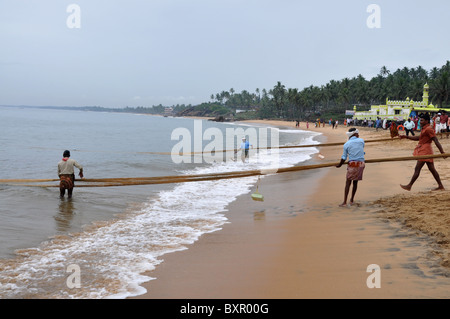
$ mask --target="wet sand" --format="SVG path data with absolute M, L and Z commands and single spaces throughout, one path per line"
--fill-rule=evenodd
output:
M 229 220 L 222 230 L 204 235 L 186 250 L 163 256 L 164 261 L 153 271 L 146 274 L 156 279 L 144 284 L 148 292 L 135 298 L 160 299 L 223 299 L 389 298 L 450 298 L 449 238 L 450 220 L 444 204 L 450 197 L 449 191 L 430 191 L 437 186 L 431 174 L 425 167 L 410 193 L 398 186 L 407 183 L 412 175 L 416 161 L 367 164 L 363 180 L 359 184 L 354 206 L 338 207 L 343 199 L 346 166 L 271 175 L 261 179 L 259 190 L 264 196 L 264 202 L 252 201 L 250 194 L 242 196 L 230 205 L 226 214 Z M 388 142 L 366 143 L 366 159 L 406 156 L 410 156 L 417 142 L 397 139 Z M 325 134 L 320 137 L 322 143 L 345 142 L 347 128 L 341 126 L 334 130 L 329 126 L 316 128 L 311 124 L 309 129 Z M 343 146 L 320 147 L 323 158 L 315 157 L 313 163 L 339 162 Z M 360 138 L 370 140 L 390 137 L 388 131 L 360 128 Z M 450 189 L 448 160 L 436 159 L 435 164 L 445 186 Z M 373 270 L 370 265 L 379 265 L 380 288 L 369 288 L 367 281 Z M 260 123 L 295 128 L 295 122 L 253 121 Z M 446 152 L 450 152 L 450 139 L 442 138 L 441 142 Z M 300 129 L 306 129 L 305 123 L 301 123 Z

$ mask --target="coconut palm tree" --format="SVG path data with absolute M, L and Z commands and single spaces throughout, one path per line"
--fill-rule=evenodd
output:
M 280 81 L 278 81 L 276 86 L 270 91 L 270 93 L 273 97 L 274 104 L 276 108 L 278 118 L 283 116 L 283 110 L 285 105 L 286 97 L 286 90 L 284 85 L 282 85 Z
M 382 66 L 380 70 L 379 76 L 380 74 L 382 78 L 383 76 L 383 78 L 388 76 L 390 73 L 390 72 L 387 68 L 386 66 Z
M 449 101 L 450 87 L 450 73 L 447 71 L 443 71 L 439 77 L 431 81 L 430 86 L 430 94 L 432 99 L 432 103 L 437 104 L 441 107 L 443 106 L 447 106 Z

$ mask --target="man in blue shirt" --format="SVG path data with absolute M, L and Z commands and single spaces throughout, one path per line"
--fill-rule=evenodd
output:
M 347 200 L 351 184 L 353 183 L 352 193 L 350 201 L 350 205 L 353 204 L 359 180 L 362 180 L 363 173 L 365 166 L 364 149 L 365 143 L 363 139 L 359 138 L 359 132 L 356 128 L 352 128 L 347 132 L 348 140 L 344 145 L 343 150 L 343 154 L 341 158 L 340 163 L 335 167 L 340 168 L 348 158 L 348 165 L 347 169 L 345 189 L 344 194 L 344 200 L 340 207 L 347 206 Z
M 246 162 L 245 161 L 249 156 L 249 150 L 251 146 L 253 148 L 252 144 L 251 144 L 247 141 L 245 137 L 244 138 L 243 136 L 241 145 L 240 148 L 241 152 L 242 150 L 241 156 L 242 162 Z M 236 149 L 235 154 L 239 151 L 237 150 Z

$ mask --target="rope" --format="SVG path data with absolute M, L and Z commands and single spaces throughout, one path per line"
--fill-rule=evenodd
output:
M 252 148 L 255 150 L 285 149 L 294 148 L 300 148 L 321 147 L 338 146 L 346 144 L 344 142 L 336 142 L 334 143 L 315 144 L 301 145 L 292 145 L 273 147 L 262 147 Z M 239 151 L 239 149 L 234 149 L 230 150 L 216 150 L 208 152 L 199 151 L 199 152 L 176 153 L 174 154 L 181 155 L 189 155 L 206 154 L 224 152 L 232 152 Z M 138 152 L 138 154 L 144 154 L 165 155 L 172 155 L 172 152 Z M 381 142 L 387 141 L 398 140 L 392 138 L 385 138 L 381 139 L 368 140 L 364 143 Z
M 175 154 L 180 155 L 187 155 L 208 154 L 216 152 L 216 153 L 223 152 L 223 153 L 228 152 L 232 152 L 239 151 L 239 149 L 221 150 L 216 150 L 208 152 L 199 151 L 199 152 L 174 153 L 172 152 L 136 152 L 116 151 L 90 150 L 74 149 L 73 151 L 79 152 L 100 153 L 115 153 L 138 154 L 166 155 L 171 155 Z M 256 150 L 273 149 L 298 148 L 320 147 L 337 146 L 345 144 L 345 142 L 338 142 L 336 143 L 313 144 L 305 145 L 295 145 L 272 147 L 264 147 L 252 148 Z M 364 143 L 379 142 L 396 140 L 391 138 L 385 138 L 381 139 L 368 140 Z M 32 147 L 33 148 L 40 149 L 61 150 L 56 148 Z
M 93 184 L 84 184 L 78 185 L 75 187 L 106 187 L 125 186 L 142 185 L 159 184 L 178 183 L 191 182 L 208 181 L 225 179 L 238 178 L 253 176 L 267 175 L 275 173 L 284 173 L 323 168 L 335 166 L 340 162 L 332 162 L 319 164 L 289 167 L 285 168 L 227 172 L 219 173 L 202 174 L 188 175 L 149 177 L 109 178 L 97 179 L 86 179 L 76 180 L 77 182 L 90 183 Z M 370 159 L 364 161 L 367 163 L 377 163 L 416 160 L 423 159 L 445 158 L 450 157 L 450 153 L 443 154 L 416 156 Z M 43 185 L 23 184 L 21 183 L 40 182 L 50 182 L 59 181 L 59 179 L 7 179 L 1 179 L 0 184 L 7 184 L 31 187 L 59 187 L 59 185 Z

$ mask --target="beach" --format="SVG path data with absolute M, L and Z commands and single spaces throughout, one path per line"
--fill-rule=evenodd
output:
M 225 215 L 229 220 L 221 230 L 205 234 L 185 250 L 162 256 L 163 262 L 147 275 L 155 279 L 143 284 L 147 292 L 134 298 L 143 299 L 293 299 L 328 298 L 450 298 L 449 229 L 450 220 L 445 203 L 450 196 L 450 170 L 447 159 L 436 159 L 435 164 L 445 187 L 446 191 L 431 191 L 437 185 L 426 166 L 410 192 L 401 189 L 400 184 L 407 184 L 413 173 L 415 161 L 384 162 L 367 164 L 363 179 L 359 184 L 354 206 L 339 207 L 343 200 L 346 166 L 276 174 L 262 178 L 258 189 L 264 196 L 264 202 L 253 201 L 249 194 L 240 196 L 228 206 Z M 394 139 L 389 141 L 365 143 L 366 160 L 392 157 L 411 156 L 417 141 Z M 308 130 L 323 133 L 318 139 L 322 143 L 345 143 L 347 128 L 342 125 L 335 129 L 327 125 L 319 128 L 310 123 Z M 343 145 L 318 147 L 323 158 L 316 156 L 305 165 L 339 161 Z M 388 131 L 371 128 L 359 128 L 361 138 L 367 141 L 391 137 Z M 273 121 L 252 121 L 252 123 L 295 128 L 295 122 Z M 380 287 L 370 287 L 369 278 L 378 266 Z M 444 137 L 439 140 L 446 152 L 450 152 L 450 139 Z M 300 129 L 306 130 L 306 123 L 300 123 Z

